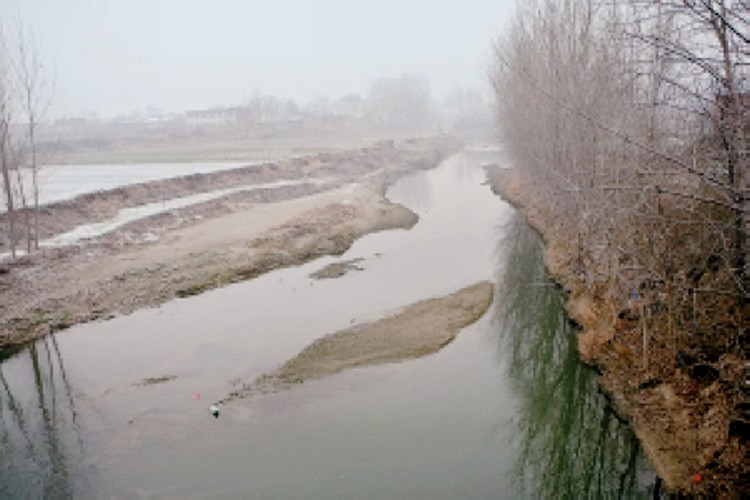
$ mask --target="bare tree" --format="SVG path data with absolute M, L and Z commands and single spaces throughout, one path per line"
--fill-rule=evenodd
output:
M 710 148 L 713 158 L 702 158 L 695 152 L 690 160 L 697 162 L 712 162 L 712 168 L 704 167 L 702 180 L 712 183 L 729 203 L 733 212 L 733 239 L 731 261 L 740 295 L 747 294 L 750 289 L 750 276 L 747 266 L 749 260 L 750 210 L 747 193 L 748 187 L 747 129 L 750 86 L 748 79 L 749 58 L 747 29 L 750 23 L 750 6 L 745 2 L 733 0 L 663 0 L 658 2 L 639 0 L 629 0 L 636 14 L 624 33 L 634 39 L 640 50 L 663 54 L 671 66 L 668 70 L 648 73 L 654 83 L 664 89 L 656 106 L 678 110 L 681 118 L 691 126 L 682 132 L 682 141 L 704 140 L 707 135 L 706 128 L 716 138 L 718 147 Z M 654 23 L 669 23 L 674 27 L 667 31 L 653 29 Z
M 16 258 L 16 246 L 15 223 L 16 215 L 15 210 L 13 185 L 11 181 L 11 174 L 13 167 L 12 135 L 11 128 L 13 121 L 13 102 L 15 98 L 15 90 L 13 86 L 13 70 L 11 61 L 9 56 L 2 26 L 0 26 L 0 167 L 2 171 L 3 191 L 7 213 L 8 229 L 8 245 L 12 257 Z
M 538 0 L 524 4 L 509 35 L 496 46 L 496 66 L 492 73 L 503 140 L 515 164 L 527 175 L 540 211 L 553 221 L 560 241 L 569 241 L 578 254 L 573 267 L 582 285 L 616 304 L 634 293 L 669 310 L 668 329 L 673 360 L 677 354 L 675 333 L 679 328 L 714 332 L 707 341 L 738 347 L 745 329 L 740 319 L 729 319 L 719 328 L 721 310 L 732 311 L 732 306 L 717 306 L 729 296 L 743 305 L 748 293 L 748 165 L 747 154 L 748 96 L 747 3 L 728 0 Z M 658 319 L 643 318 L 643 367 L 650 368 L 647 355 Z
M 22 96 L 22 106 L 26 121 L 26 140 L 28 152 L 28 164 L 32 174 L 31 185 L 33 197 L 33 237 L 31 227 L 27 227 L 27 240 L 30 246 L 33 240 L 33 249 L 39 249 L 39 170 L 40 166 L 37 149 L 37 136 L 39 124 L 50 104 L 51 92 L 43 72 L 43 68 L 34 45 L 33 34 L 19 22 L 19 28 L 17 32 L 18 48 L 18 75 Z
M 413 75 L 404 75 L 398 78 L 387 78 L 376 81 L 370 87 L 368 98 L 368 118 L 377 126 L 399 131 L 422 131 L 429 126 L 433 111 L 433 105 L 427 80 L 419 76 Z
M 3 191 L 7 211 L 8 231 L 7 241 L 12 257 L 16 257 L 19 239 L 18 218 L 19 209 L 23 215 L 27 252 L 39 248 L 39 173 L 40 163 L 37 147 L 37 139 L 39 124 L 49 104 L 51 96 L 33 40 L 32 32 L 19 19 L 14 30 L 7 30 L 0 26 L 0 158 L 2 171 Z M 32 203 L 28 202 L 30 192 Z
M 737 378 L 746 362 L 750 248 L 750 207 L 748 203 L 748 159 L 750 108 L 750 3 L 738 0 L 531 0 L 523 5 L 509 34 L 497 44 L 492 76 L 503 143 L 525 186 L 523 201 L 569 261 L 561 263 L 571 288 L 588 296 L 613 313 L 613 322 L 591 333 L 603 344 L 589 359 L 623 378 L 643 381 L 656 379 L 699 387 L 700 373 L 711 373 L 712 380 L 721 379 L 720 398 L 711 400 L 697 390 L 683 396 L 687 405 L 698 401 L 725 414 L 729 438 L 746 433 L 748 414 Z M 732 447 L 713 453 L 731 480 Z M 695 427 L 716 425 L 695 414 Z M 713 446 L 697 435 L 695 446 Z

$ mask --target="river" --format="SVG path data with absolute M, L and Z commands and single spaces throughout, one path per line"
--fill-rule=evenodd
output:
M 252 280 L 103 322 L 76 326 L 9 356 L 0 365 L 0 496 L 159 497 L 325 498 L 515 498 L 650 497 L 654 477 L 628 427 L 615 418 L 596 389 L 594 374 L 576 360 L 575 336 L 564 316 L 561 293 L 544 277 L 540 240 L 513 209 L 493 195 L 485 184 L 481 165 L 497 159 L 489 152 L 465 151 L 431 170 L 406 177 L 389 188 L 388 196 L 421 216 L 415 228 L 374 234 L 358 240 L 344 256 L 324 258 L 300 267 L 276 271 Z M 496 282 L 496 300 L 490 311 L 439 353 L 416 360 L 353 370 L 278 393 L 234 401 L 221 408 L 220 418 L 212 419 L 207 407 L 239 385 L 275 368 L 317 338 L 359 322 L 377 319 L 413 302 L 448 293 L 485 278 Z M 333 280 L 314 280 L 309 275 L 329 263 L 359 258 L 362 269 Z

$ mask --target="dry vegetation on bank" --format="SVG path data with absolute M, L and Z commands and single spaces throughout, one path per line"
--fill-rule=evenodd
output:
M 629 420 L 668 490 L 738 498 L 750 490 L 747 454 L 750 419 L 747 378 L 748 276 L 748 102 L 748 8 L 743 2 L 716 0 L 701 2 L 661 1 L 594 2 L 579 0 L 538 0 L 522 11 L 508 37 L 497 45 L 494 78 L 502 136 L 515 171 L 492 173 L 497 191 L 521 206 L 548 243 L 547 266 L 569 291 L 568 313 L 582 328 L 578 343 L 582 358 L 602 371 L 601 383 L 621 415 Z

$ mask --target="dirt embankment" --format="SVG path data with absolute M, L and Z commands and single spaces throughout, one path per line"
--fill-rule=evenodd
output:
M 552 277 L 564 286 L 568 297 L 566 308 L 569 317 L 579 326 L 578 345 L 581 359 L 600 371 L 599 383 L 620 416 L 629 421 L 645 452 L 668 491 L 691 495 L 741 497 L 748 487 L 748 448 L 746 443 L 730 436 L 729 427 L 730 423 L 728 393 L 719 381 L 700 381 L 678 370 L 670 377 L 652 377 L 634 357 L 643 348 L 636 339 L 641 339 L 640 330 L 628 334 L 628 329 L 638 329 L 638 323 L 622 319 L 623 305 L 603 300 L 595 291 L 584 286 L 575 270 L 576 249 L 570 242 L 556 236 L 556 220 L 547 217 L 530 196 L 526 179 L 520 171 L 495 168 L 487 168 L 488 179 L 494 191 L 521 210 L 531 225 L 539 231 L 545 242 L 545 264 Z M 727 366 L 723 379 L 741 381 L 743 374 L 734 366 Z
M 489 309 L 493 296 L 493 285 L 488 282 L 481 282 L 458 291 L 448 296 L 421 301 L 392 316 L 370 323 L 358 325 L 318 339 L 272 373 L 265 374 L 253 382 L 232 393 L 220 402 L 225 403 L 235 399 L 282 390 L 297 384 L 335 374 L 352 368 L 393 362 L 421 357 L 438 351 L 451 342 L 462 329 L 478 320 Z
M 446 136 L 384 143 L 360 150 L 322 154 L 270 164 L 131 186 L 85 196 L 45 208 L 41 222 L 43 236 L 52 236 L 81 225 L 106 220 L 121 209 L 197 193 L 284 180 L 307 180 L 311 183 L 273 188 L 250 189 L 199 204 L 166 212 L 127 224 L 108 234 L 70 246 L 47 249 L 28 258 L 0 263 L 0 351 L 74 324 L 127 313 L 237 281 L 252 278 L 276 268 L 298 264 L 322 255 L 343 253 L 355 239 L 374 231 L 412 226 L 418 218 L 411 211 L 384 198 L 386 186 L 406 173 L 434 166 L 458 149 L 460 143 Z
M 41 207 L 39 215 L 40 241 L 72 229 L 78 225 L 106 220 L 116 215 L 119 210 L 194 194 L 247 186 L 269 184 L 281 181 L 311 181 L 313 185 L 286 186 L 282 188 L 249 190 L 231 195 L 230 200 L 263 203 L 277 201 L 328 189 L 333 185 L 342 185 L 360 180 L 364 177 L 382 173 L 382 177 L 376 178 L 381 184 L 390 182 L 407 171 L 434 165 L 442 158 L 456 150 L 457 144 L 453 138 L 437 138 L 382 142 L 370 147 L 333 153 L 326 152 L 288 160 L 236 168 L 207 174 L 196 174 L 121 187 L 109 190 L 91 193 Z M 0 253 L 7 252 L 7 237 L 0 239 Z M 0 213 L 0 228 L 7 228 L 6 213 Z M 23 212 L 19 210 L 17 217 L 23 219 Z

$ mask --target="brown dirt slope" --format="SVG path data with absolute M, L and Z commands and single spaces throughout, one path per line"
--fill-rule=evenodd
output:
M 641 338 L 638 322 L 622 318 L 623 304 L 615 304 L 602 299 L 595 289 L 585 287 L 576 276 L 574 261 L 576 249 L 566 240 L 557 236 L 555 217 L 545 215 L 543 208 L 531 196 L 523 173 L 510 169 L 491 168 L 486 172 L 494 191 L 521 210 L 531 225 L 539 231 L 545 242 L 545 264 L 552 277 L 563 285 L 568 295 L 566 310 L 570 318 L 579 325 L 578 346 L 581 358 L 600 372 L 599 382 L 618 414 L 629 421 L 645 452 L 669 492 L 706 497 L 740 498 L 747 494 L 750 462 L 747 442 L 731 436 L 729 414 L 734 405 L 729 399 L 735 384 L 743 384 L 742 361 L 728 362 L 719 367 L 720 380 L 702 381 L 679 369 L 656 375 L 650 370 L 643 370 Z M 727 389 L 726 381 L 731 381 L 732 388 Z

